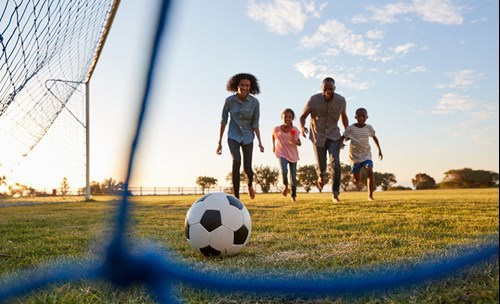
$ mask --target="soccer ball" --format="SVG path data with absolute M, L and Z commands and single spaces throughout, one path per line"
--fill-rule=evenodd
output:
M 198 252 L 206 256 L 233 255 L 237 254 L 243 249 L 250 239 L 251 231 L 251 220 L 249 212 L 242 202 L 234 196 L 221 192 L 214 192 L 203 196 L 194 203 L 187 212 L 185 220 L 185 232 L 188 243 Z

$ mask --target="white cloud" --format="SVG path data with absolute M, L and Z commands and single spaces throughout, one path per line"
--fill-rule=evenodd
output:
M 488 20 L 488 19 L 484 17 L 479 19 L 473 20 L 471 20 L 470 23 L 473 24 L 481 22 L 487 22 Z
M 374 57 L 378 53 L 379 45 L 376 45 L 371 42 L 364 39 L 360 34 L 355 34 L 343 24 L 335 20 L 328 20 L 325 24 L 321 25 L 315 33 L 310 36 L 306 36 L 301 39 L 301 45 L 306 48 L 314 48 L 326 45 L 329 48 L 341 50 L 352 55 L 363 56 L 370 58 Z
M 483 142 L 498 143 L 498 105 L 493 103 L 476 103 L 473 110 L 468 113 L 469 117 L 462 120 L 459 124 L 451 125 L 447 129 L 453 136 L 460 137 L 468 137 L 477 142 Z M 495 122 L 492 126 L 491 122 Z
M 401 3 L 397 3 L 395 4 L 389 4 L 382 6 L 377 7 L 375 6 L 370 6 L 365 8 L 372 13 L 371 19 L 375 21 L 379 22 L 383 24 L 387 24 L 394 23 L 398 21 L 396 17 L 400 15 L 409 13 L 413 11 L 413 6 Z
M 336 79 L 336 83 L 338 83 L 340 87 L 342 87 L 360 90 L 366 90 L 368 89 L 373 85 L 367 82 L 362 82 L 358 80 L 355 78 L 340 76 L 339 75 Z
M 316 8 L 315 1 L 308 1 L 310 2 L 303 1 L 303 4 L 302 2 L 305 11 L 312 16 L 319 19 L 321 16 L 321 12 L 325 9 L 328 4 L 327 2 L 324 3 L 319 6 L 319 8 Z
M 317 64 L 313 63 L 313 61 L 308 59 L 301 62 L 299 62 L 293 65 L 293 67 L 307 79 L 312 79 L 319 78 L 318 75 L 323 75 L 327 72 L 325 67 Z
M 426 72 L 427 68 L 426 70 L 426 67 L 422 66 L 417 66 L 415 67 L 411 69 L 410 68 L 410 73 L 419 73 Z
M 417 15 L 418 15 L 425 21 L 433 23 L 438 23 L 447 25 L 451 25 L 462 24 L 463 18 L 460 13 L 459 9 L 448 0 L 413 0 L 413 6 Z
M 354 16 L 353 16 L 350 21 L 354 24 L 360 24 L 368 22 L 368 21 L 367 17 L 361 14 L 359 14 Z
M 435 87 L 439 89 L 446 88 L 468 88 L 474 84 L 476 80 L 480 79 L 482 76 L 481 74 L 477 74 L 474 70 L 467 69 L 469 70 L 464 70 L 457 72 L 449 72 L 445 74 L 450 78 L 451 78 L 451 82 L 444 84 L 439 82 Z
M 371 39 L 375 39 L 379 40 L 383 38 L 384 36 L 384 35 L 383 31 L 379 30 L 369 30 L 371 31 L 366 32 L 365 37 Z
M 393 52 L 396 54 L 407 54 L 411 48 L 415 47 L 416 45 L 413 43 L 405 43 L 407 44 L 396 46 L 398 47 L 393 48 Z
M 299 32 L 303 30 L 305 23 L 310 16 L 317 18 L 319 18 L 321 12 L 327 4 L 323 4 L 317 9 L 314 1 L 275 0 L 262 3 L 258 3 L 254 0 L 250 0 L 247 9 L 247 15 L 253 20 L 264 23 L 269 31 L 281 35 Z
M 436 108 L 431 112 L 434 114 L 446 114 L 458 112 L 464 112 L 469 110 L 473 108 L 474 104 L 470 96 L 452 93 L 447 93 L 442 96 Z
M 368 6 L 366 9 L 372 14 L 368 19 L 385 24 L 389 24 L 398 22 L 401 15 L 405 15 L 414 14 L 422 20 L 427 22 L 448 25 L 453 25 L 462 24 L 463 20 L 460 10 L 457 6 L 453 5 L 449 0 L 414 0 L 409 3 L 393 3 L 380 6 Z M 357 17 L 357 20 L 366 20 L 366 17 Z
M 360 81 L 356 75 L 363 75 L 366 69 L 360 66 L 347 68 L 339 66 L 332 68 L 332 65 L 327 63 L 316 63 L 316 59 L 313 58 L 304 60 L 293 65 L 293 68 L 303 75 L 307 79 L 323 79 L 326 77 L 334 77 L 338 88 L 344 87 L 345 88 L 351 88 L 361 90 L 366 90 L 372 85 L 365 81 Z

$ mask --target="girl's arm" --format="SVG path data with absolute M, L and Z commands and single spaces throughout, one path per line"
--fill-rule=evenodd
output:
M 272 138 L 272 150 L 274 154 L 275 152 L 275 135 L 273 131 Z
M 295 139 L 295 134 L 293 134 L 294 138 L 294 141 L 297 146 L 301 146 L 300 136 L 300 132 L 297 128 L 293 127 L 296 129 L 293 131 L 298 133 L 297 135 L 297 139 Z

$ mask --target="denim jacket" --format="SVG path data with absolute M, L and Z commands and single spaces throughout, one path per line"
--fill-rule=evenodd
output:
M 237 94 L 235 94 L 226 98 L 222 113 L 221 124 L 227 125 L 229 115 L 230 119 L 228 133 L 228 138 L 244 144 L 252 143 L 254 138 L 254 128 L 259 128 L 260 108 L 258 99 L 250 95 L 248 95 L 246 99 L 242 101 L 239 98 Z

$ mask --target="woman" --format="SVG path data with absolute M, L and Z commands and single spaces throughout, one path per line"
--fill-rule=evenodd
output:
M 243 155 L 243 166 L 248 182 L 248 190 L 250 198 L 254 200 L 255 192 L 253 185 L 252 155 L 253 147 L 253 141 L 256 134 L 258 140 L 260 151 L 264 153 L 264 148 L 261 141 L 259 126 L 260 111 L 259 100 L 252 96 L 260 93 L 258 81 L 254 75 L 246 73 L 241 73 L 233 76 L 227 81 L 226 90 L 235 94 L 226 98 L 223 109 L 219 137 L 218 146 L 216 152 L 218 155 L 222 155 L 222 139 L 228 120 L 228 115 L 230 115 L 230 119 L 228 131 L 228 146 L 233 159 L 232 168 L 232 179 L 233 189 L 235 197 L 239 198 L 240 178 L 240 169 Z

